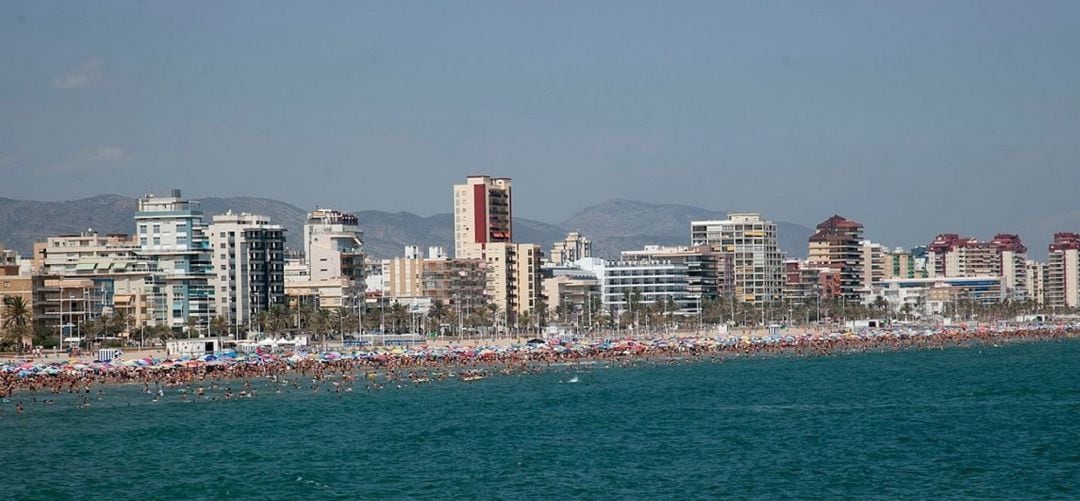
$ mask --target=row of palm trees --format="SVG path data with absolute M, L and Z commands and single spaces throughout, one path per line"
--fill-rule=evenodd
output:
M 725 324 L 747 326 L 769 323 L 793 323 L 868 318 L 911 320 L 921 318 L 922 305 L 905 305 L 898 313 L 890 310 L 884 298 L 878 297 L 869 305 L 838 299 L 821 300 L 812 303 L 783 301 L 761 304 L 738 302 L 725 298 L 705 299 L 697 319 L 678 315 L 679 306 L 672 301 L 644 302 L 640 294 L 628 293 L 621 312 L 606 311 L 598 296 L 589 296 L 586 305 L 558 304 L 549 319 L 543 304 L 535 314 L 516 315 L 502 311 L 493 303 L 465 309 L 436 300 L 424 314 L 413 313 L 405 305 L 396 302 L 376 308 L 366 306 L 364 310 L 302 307 L 298 310 L 277 306 L 260 314 L 251 325 L 235 326 L 225 317 L 214 317 L 207 326 L 189 318 L 186 335 L 190 337 L 203 335 L 229 337 L 251 329 L 273 336 L 289 333 L 307 333 L 315 336 L 315 341 L 338 338 L 357 331 L 361 318 L 364 332 L 421 333 L 470 337 L 484 331 L 525 334 L 544 327 L 549 320 L 589 329 L 624 328 L 631 325 L 652 330 L 663 330 L 679 325 L 708 325 Z M 35 332 L 32 310 L 21 296 L 5 296 L 0 307 L 0 350 L 22 350 L 31 344 L 56 344 L 40 342 L 38 338 L 55 338 L 56 333 Z M 1025 314 L 1072 312 L 1036 304 L 1031 301 L 1005 301 L 987 304 L 969 300 L 960 300 L 946 305 L 945 316 L 985 321 L 1006 320 Z M 84 337 L 92 341 L 113 340 L 132 329 L 132 319 L 128 311 L 118 310 L 110 314 L 83 322 L 79 327 Z M 164 340 L 182 335 L 165 326 L 146 326 L 130 337 L 134 341 Z
M 432 335 L 465 335 L 462 331 L 477 333 L 481 328 L 493 329 L 529 331 L 539 328 L 544 320 L 544 315 L 523 314 L 519 316 L 508 314 L 492 304 L 466 309 L 454 308 L 442 300 L 434 300 L 429 308 L 422 312 L 415 312 L 403 304 L 395 302 L 379 307 L 365 306 L 362 311 L 352 308 L 325 308 L 303 307 L 299 309 L 276 306 L 259 314 L 250 328 L 272 336 L 298 332 L 335 337 L 357 332 L 362 316 L 363 330 L 368 333 L 375 332 L 392 334 L 421 333 Z

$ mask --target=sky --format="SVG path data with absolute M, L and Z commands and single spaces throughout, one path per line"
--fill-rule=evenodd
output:
M 451 185 L 476 172 L 514 178 L 515 215 L 556 223 L 585 207 L 610 198 L 693 205 L 716 210 L 759 211 L 770 219 L 812 225 L 835 213 L 864 222 L 867 237 L 891 246 L 924 244 L 943 231 L 988 238 L 997 232 L 1019 232 L 1030 246 L 1044 249 L 1054 231 L 1080 231 L 1080 1 L 992 1 L 530 1 L 303 2 L 299 1 L 7 1 L 0 3 L 0 197 L 60 201 L 110 192 L 132 196 L 179 187 L 190 197 L 247 195 L 276 198 L 306 208 L 315 206 L 414 212 L 423 215 L 451 211 Z

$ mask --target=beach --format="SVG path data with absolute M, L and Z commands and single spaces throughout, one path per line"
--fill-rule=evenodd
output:
M 1072 325 L 1041 325 L 1020 327 L 944 329 L 865 330 L 845 333 L 803 332 L 799 334 L 649 337 L 639 338 L 492 340 L 477 344 L 457 344 L 452 341 L 433 342 L 415 347 L 385 347 L 347 351 L 335 348 L 271 352 L 238 353 L 231 351 L 196 356 L 170 357 L 145 353 L 106 362 L 65 358 L 12 360 L 0 364 L 0 396 L 6 406 L 16 405 L 18 415 L 26 411 L 23 396 L 68 394 L 85 395 L 79 406 L 90 407 L 91 397 L 110 384 L 143 384 L 146 394 L 162 398 L 168 389 L 181 388 L 183 398 L 210 400 L 254 397 L 259 394 L 251 381 L 266 381 L 296 388 L 307 387 L 314 391 L 349 392 L 356 390 L 376 391 L 411 384 L 428 384 L 451 380 L 473 382 L 490 376 L 537 373 L 559 366 L 594 363 L 618 366 L 639 363 L 687 363 L 708 358 L 719 360 L 750 357 L 821 357 L 848 353 L 936 349 L 984 344 L 1057 340 L 1078 337 L 1080 329 Z M 333 382 L 324 390 L 323 383 Z

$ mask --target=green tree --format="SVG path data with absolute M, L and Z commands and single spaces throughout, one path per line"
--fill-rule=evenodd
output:
M 33 331 L 31 327 L 32 321 L 32 312 L 29 306 L 21 296 L 4 296 L 3 301 L 3 318 L 4 340 L 6 344 L 13 345 L 20 351 L 24 349 L 27 343 L 31 341 Z
M 451 312 L 446 304 L 441 300 L 437 299 L 433 301 L 431 309 L 431 318 L 435 324 L 435 330 L 441 334 L 443 326 Z
M 391 321 L 392 327 L 391 331 L 400 334 L 407 323 L 408 315 L 408 311 L 406 307 L 399 302 L 395 302 L 391 306 L 389 314 Z
M 199 324 L 198 319 L 195 315 L 190 315 L 186 320 L 185 324 L 185 328 L 188 338 L 197 337 L 198 330 Z

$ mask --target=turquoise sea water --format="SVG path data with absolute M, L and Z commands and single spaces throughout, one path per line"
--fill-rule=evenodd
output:
M 78 409 L 75 397 L 62 395 L 55 406 L 27 403 L 27 413 L 16 417 L 12 403 L 3 404 L 0 422 L 0 493 L 5 499 L 105 497 L 298 499 L 303 498 L 676 498 L 882 498 L 1080 498 L 1080 341 L 963 349 L 808 358 L 745 359 L 724 362 L 553 371 L 538 375 L 493 377 L 474 383 L 448 382 L 371 392 L 361 389 L 349 394 L 262 391 L 253 400 L 183 403 L 175 392 L 156 403 L 137 386 L 111 387 L 87 409 Z

